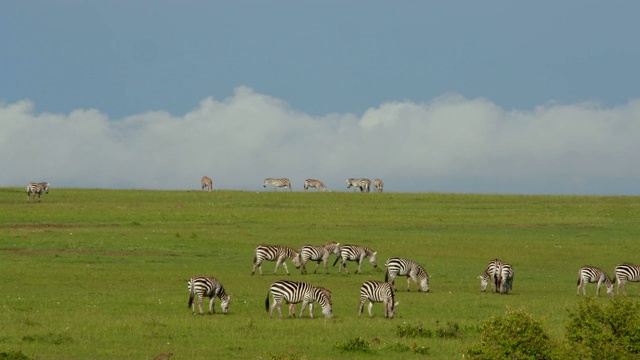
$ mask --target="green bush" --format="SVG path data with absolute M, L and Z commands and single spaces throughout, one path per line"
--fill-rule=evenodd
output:
M 566 326 L 566 334 L 565 338 L 568 343 L 569 353 L 581 359 L 638 359 L 640 355 L 640 303 L 628 298 L 617 297 L 603 304 L 599 304 L 596 298 L 588 297 L 578 303 L 575 310 L 568 310 L 569 316 L 569 321 Z
M 20 351 L 16 352 L 4 352 L 0 353 L 0 360 L 31 360 L 31 358 L 30 358 L 25 355 Z
M 337 343 L 333 346 L 337 349 L 341 351 L 356 352 L 362 352 L 366 353 L 370 351 L 370 343 L 361 337 L 357 337 L 343 343 Z
M 553 344 L 539 322 L 535 320 L 523 310 L 508 311 L 505 317 L 494 317 L 480 325 L 480 341 L 466 350 L 466 354 L 469 358 L 483 360 L 508 359 L 521 360 L 525 359 L 538 360 L 552 359 L 554 352 Z

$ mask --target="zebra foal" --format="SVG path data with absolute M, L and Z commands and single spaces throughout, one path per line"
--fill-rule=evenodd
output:
M 290 180 L 286 178 L 281 178 L 277 179 L 273 178 L 267 178 L 264 180 L 263 187 L 266 188 L 268 184 L 269 185 L 273 185 L 274 191 L 277 191 L 277 188 L 280 187 L 289 188 L 290 191 L 292 191 L 292 188 Z
M 395 313 L 395 308 L 399 303 L 395 302 L 395 293 L 390 283 L 371 280 L 363 283 L 360 290 L 360 303 L 358 312 L 358 316 L 361 316 L 365 302 L 369 299 L 368 312 L 370 317 L 373 317 L 372 312 L 373 302 L 382 302 L 384 307 L 384 313 L 386 318 L 393 318 Z
M 199 315 L 203 315 L 202 303 L 204 297 L 210 297 L 209 309 L 208 313 L 215 313 L 214 302 L 217 296 L 220 300 L 220 305 L 224 314 L 228 314 L 230 302 L 232 295 L 227 294 L 221 283 L 215 277 L 199 276 L 193 276 L 188 283 L 188 288 L 190 295 L 188 305 L 192 310 L 192 311 L 195 316 L 195 305 L 194 301 L 196 294 L 198 298 Z
M 305 308 L 309 305 L 309 316 L 313 319 L 313 303 L 318 302 L 322 308 L 322 312 L 326 319 L 333 317 L 332 308 L 331 292 L 327 289 L 322 287 L 317 287 L 305 282 L 297 282 L 284 280 L 280 280 L 273 283 L 270 288 L 265 301 L 265 307 L 271 318 L 273 315 L 273 309 L 277 308 L 279 314 L 282 319 L 282 314 L 281 307 L 283 300 L 289 304 L 289 317 L 294 316 L 295 304 L 302 302 L 302 307 L 299 317 L 302 317 Z M 270 308 L 269 299 L 270 293 L 273 299 L 273 304 Z
M 582 286 L 583 294 L 586 297 L 586 285 L 589 283 L 597 283 L 596 295 L 599 296 L 600 292 L 601 285 L 604 284 L 607 290 L 607 294 L 613 297 L 614 295 L 614 285 L 612 279 L 600 268 L 592 266 L 585 265 L 580 268 L 578 274 L 579 275 L 577 283 L 577 295 L 579 295 L 580 289 Z
M 261 275 L 263 274 L 261 265 L 264 260 L 271 261 L 277 261 L 274 270 L 274 275 L 280 265 L 283 265 L 288 276 L 290 274 L 286 262 L 287 258 L 291 259 L 296 268 L 300 268 L 300 260 L 299 253 L 289 247 L 276 245 L 260 245 L 256 247 L 253 262 L 253 267 L 251 275 L 254 275 L 257 266 Z

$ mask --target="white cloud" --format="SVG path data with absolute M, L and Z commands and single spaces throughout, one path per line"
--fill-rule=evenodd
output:
M 385 103 L 362 114 L 332 114 L 316 117 L 297 111 L 281 100 L 241 87 L 235 90 L 234 95 L 222 101 L 211 98 L 203 99 L 199 106 L 183 116 L 177 116 L 161 111 L 133 115 L 123 119 L 111 119 L 96 109 L 80 109 L 67 114 L 36 113 L 34 104 L 27 100 L 9 104 L 0 104 L 0 145 L 1 159 L 0 186 L 21 186 L 29 181 L 48 181 L 58 187 L 95 187 L 171 189 L 198 189 L 200 176 L 207 175 L 214 179 L 214 188 L 260 190 L 264 177 L 289 177 L 298 191 L 307 177 L 322 179 L 331 190 L 346 191 L 344 180 L 350 177 L 383 178 L 389 191 L 487 192 L 621 194 L 636 193 L 640 177 L 638 161 L 640 126 L 640 100 L 632 100 L 621 106 L 603 108 L 594 103 L 541 105 L 532 111 L 506 110 L 485 99 L 466 99 L 452 93 L 423 104 L 408 102 Z

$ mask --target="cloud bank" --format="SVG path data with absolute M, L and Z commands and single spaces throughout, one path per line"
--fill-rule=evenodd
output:
M 385 191 L 552 194 L 637 194 L 640 177 L 639 161 L 640 101 L 634 99 L 623 105 L 605 108 L 596 103 L 563 104 L 543 104 L 532 110 L 506 110 L 486 99 L 467 99 L 455 94 L 444 95 L 427 103 L 401 102 L 384 103 L 361 114 L 332 114 L 313 116 L 297 111 L 284 101 L 240 86 L 226 99 L 205 98 L 196 108 L 180 117 L 158 110 L 114 120 L 98 109 L 79 109 L 67 114 L 36 113 L 35 104 L 27 100 L 0 105 L 0 186 L 22 186 L 31 181 L 50 181 L 54 187 L 168 189 L 200 189 L 200 176 L 207 175 L 214 179 L 214 189 L 251 190 L 263 191 L 262 182 L 265 177 L 289 177 L 295 190 L 301 190 L 305 178 L 320 178 L 332 191 L 347 191 L 345 181 L 349 177 L 381 178 L 385 180 Z

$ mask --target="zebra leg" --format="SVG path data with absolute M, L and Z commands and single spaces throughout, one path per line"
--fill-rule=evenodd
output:
M 199 310 L 200 315 L 203 315 L 202 303 L 203 301 L 203 294 L 199 294 L 198 304 Z
M 598 284 L 597 282 L 597 287 L 596 294 L 599 298 L 600 292 L 600 288 L 602 284 L 603 279 L 599 279 Z
M 273 310 L 276 306 L 278 311 L 280 318 L 284 317 L 282 315 L 281 306 L 282 302 L 282 298 L 277 298 L 277 300 L 274 296 L 274 298 L 273 304 L 270 311 L 270 317 L 272 317 L 273 311 Z
M 366 299 L 361 299 L 359 307 L 358 316 L 360 317 L 362 313 L 364 305 L 366 301 Z
M 283 266 L 285 270 L 287 275 L 290 275 L 286 262 L 286 260 L 283 260 L 282 262 L 282 266 Z
M 256 268 L 256 266 L 259 270 L 260 275 L 263 275 L 262 270 L 262 269 L 261 265 L 262 261 L 257 261 L 259 262 L 254 262 L 252 271 L 251 275 L 254 275 Z
M 288 317 L 295 317 L 295 308 L 296 304 L 294 303 L 289 303 L 289 306 Z
M 208 313 L 210 314 L 214 314 L 215 312 L 214 302 L 215 300 L 215 295 L 213 296 L 211 296 L 209 304 L 209 309 Z
M 396 274 L 394 273 L 389 275 L 389 281 L 388 283 L 392 286 L 394 291 L 398 289 L 395 288 L 395 282 Z
M 320 261 L 317 261 L 316 266 L 314 272 L 314 274 L 316 274 L 320 264 L 322 260 L 318 260 Z M 325 264 L 326 266 L 326 262 L 325 260 Z
M 372 313 L 373 301 L 370 300 L 369 302 L 368 309 L 369 317 L 371 318 L 373 317 Z

